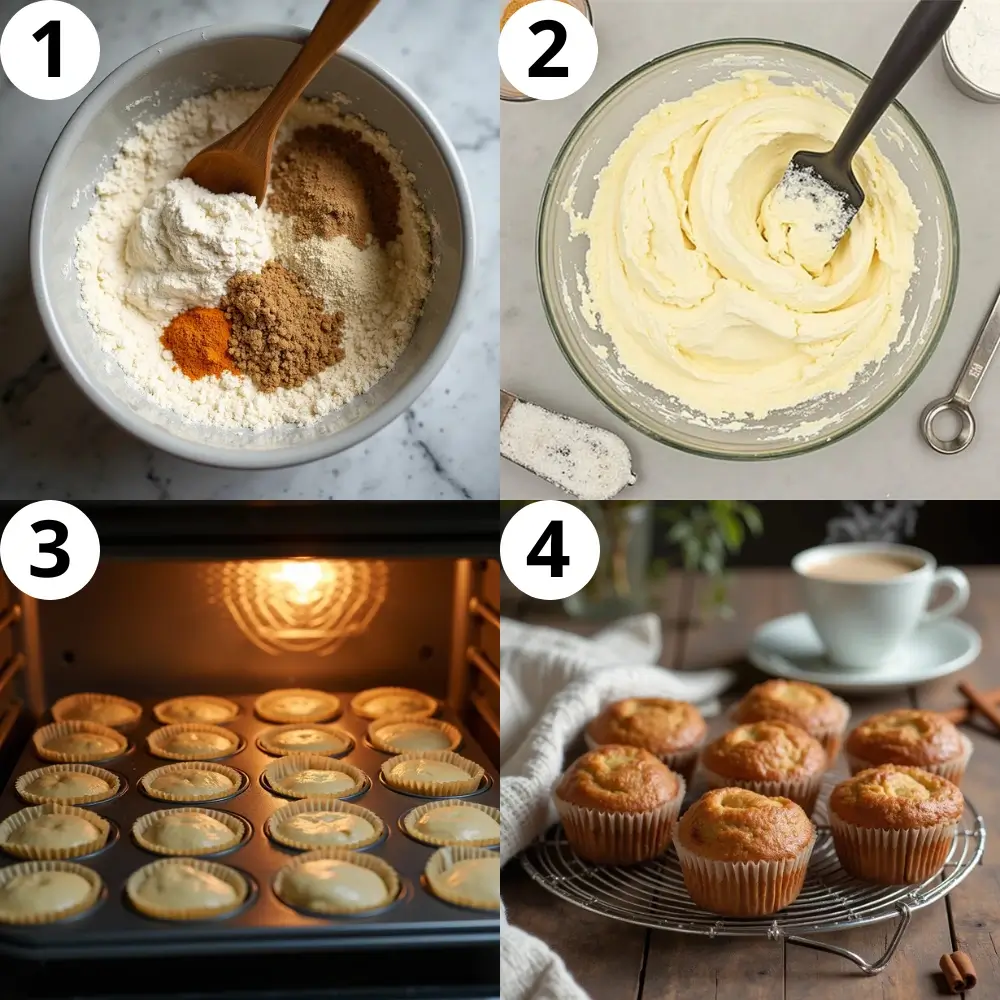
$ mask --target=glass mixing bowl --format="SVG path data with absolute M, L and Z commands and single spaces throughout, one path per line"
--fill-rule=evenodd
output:
M 781 457 L 813 450 L 851 433 L 872 420 L 900 396 L 920 372 L 940 338 L 952 306 L 958 271 L 959 239 L 955 205 L 945 171 L 926 134 L 898 102 L 887 111 L 874 132 L 882 153 L 894 163 L 920 212 L 922 223 L 916 238 L 916 269 L 905 299 L 901 331 L 885 359 L 863 370 L 846 393 L 821 395 L 805 403 L 740 423 L 692 419 L 674 398 L 642 381 L 618 364 L 612 340 L 602 331 L 590 329 L 582 313 L 578 276 L 585 276 L 586 236 L 571 238 L 567 199 L 576 213 L 588 215 L 597 186 L 596 175 L 642 116 L 662 102 L 678 100 L 711 83 L 746 70 L 775 72 L 777 84 L 825 84 L 826 97 L 842 105 L 865 90 L 869 77 L 825 53 L 796 45 L 761 39 L 726 39 L 677 50 L 639 67 L 608 90 L 582 117 L 560 150 L 543 192 L 538 223 L 538 278 L 547 317 L 561 349 L 583 382 L 612 410 L 632 426 L 658 441 L 704 456 L 743 460 Z

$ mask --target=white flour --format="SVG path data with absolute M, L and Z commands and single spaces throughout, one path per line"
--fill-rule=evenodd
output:
M 343 405 L 372 386 L 391 369 L 410 340 L 431 280 L 429 225 L 410 174 L 386 136 L 329 101 L 300 101 L 288 116 L 277 138 L 280 144 L 302 126 L 329 123 L 356 130 L 386 159 L 400 187 L 399 238 L 385 250 L 375 247 L 360 251 L 342 237 L 321 248 L 309 241 L 298 249 L 290 245 L 288 221 L 267 211 L 261 212 L 277 253 L 286 265 L 301 272 L 327 304 L 344 312 L 343 343 L 345 358 L 299 387 L 260 393 L 249 379 L 228 374 L 192 381 L 174 368 L 170 354 L 159 345 L 163 322 L 151 319 L 126 299 L 131 277 L 126 255 L 127 237 L 149 196 L 177 178 L 191 156 L 244 121 L 267 94 L 263 91 L 221 91 L 187 100 L 163 117 L 137 127 L 138 134 L 124 144 L 110 171 L 97 185 L 97 201 L 88 220 L 77 235 L 76 263 L 83 307 L 99 341 L 141 391 L 158 404 L 195 423 L 260 430 L 285 424 L 306 424 Z M 190 304 L 217 306 L 216 281 L 229 265 L 219 256 L 214 277 L 200 276 L 208 300 Z M 325 262 L 345 281 L 337 290 L 321 270 Z M 373 287 L 387 291 L 386 299 L 374 295 Z
M 948 31 L 947 38 L 949 50 L 957 67 L 977 87 L 1000 95 L 1000 0 L 965 0 Z

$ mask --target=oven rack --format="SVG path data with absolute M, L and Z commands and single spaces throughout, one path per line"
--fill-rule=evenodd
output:
M 583 860 L 572 851 L 559 825 L 551 828 L 521 855 L 521 864 L 529 876 L 549 892 L 592 913 L 647 928 L 708 937 L 761 937 L 834 954 L 853 962 L 865 975 L 874 976 L 885 969 L 900 945 L 912 913 L 946 896 L 970 874 L 983 855 L 987 833 L 984 820 L 967 797 L 963 818 L 942 871 L 919 885 L 881 886 L 853 879 L 839 864 L 828 825 L 817 823 L 818 834 L 802 892 L 794 903 L 779 913 L 759 918 L 724 918 L 695 906 L 687 892 L 674 850 L 653 861 L 629 867 L 599 866 Z M 895 919 L 897 924 L 884 953 L 870 962 L 855 952 L 803 935 L 830 933 Z M 827 779 L 827 793 L 833 780 Z

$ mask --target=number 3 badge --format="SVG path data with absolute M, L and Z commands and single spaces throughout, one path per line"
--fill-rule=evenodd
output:
M 572 4 L 561 0 L 536 0 L 515 11 L 502 27 L 498 45 L 499 63 L 508 82 L 526 96 L 541 100 L 556 100 L 573 94 L 589 80 L 596 66 L 598 51 L 596 34 L 588 18 Z
M 596 571 L 600 558 L 600 541 L 595 527 L 583 511 L 571 504 L 560 501 L 539 501 L 522 508 L 508 522 L 502 534 L 500 550 L 503 569 L 512 583 L 524 594 L 541 600 L 559 600 L 575 594 L 588 583 Z
M 6 525 L 0 538 L 0 565 L 13 586 L 28 596 L 43 600 L 59 600 L 75 594 L 88 583 L 96 571 L 100 557 L 100 542 L 96 529 L 88 516 L 71 504 L 60 501 L 40 501 L 28 505 L 16 513 Z

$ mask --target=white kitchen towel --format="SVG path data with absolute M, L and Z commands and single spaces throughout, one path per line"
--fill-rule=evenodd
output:
M 501 625 L 501 865 L 505 864 L 557 819 L 550 792 L 562 772 L 566 748 L 579 736 L 586 723 L 608 703 L 627 696 L 676 698 L 697 703 L 706 716 L 718 712 L 717 696 L 731 684 L 732 674 L 724 669 L 682 673 L 654 666 L 662 648 L 659 617 L 648 613 L 622 620 L 588 639 L 550 628 L 528 626 L 504 618 Z M 501 995 L 504 1000 L 587 1000 L 587 994 L 576 984 L 560 959 L 543 942 L 508 924 L 502 912 L 501 949 Z

